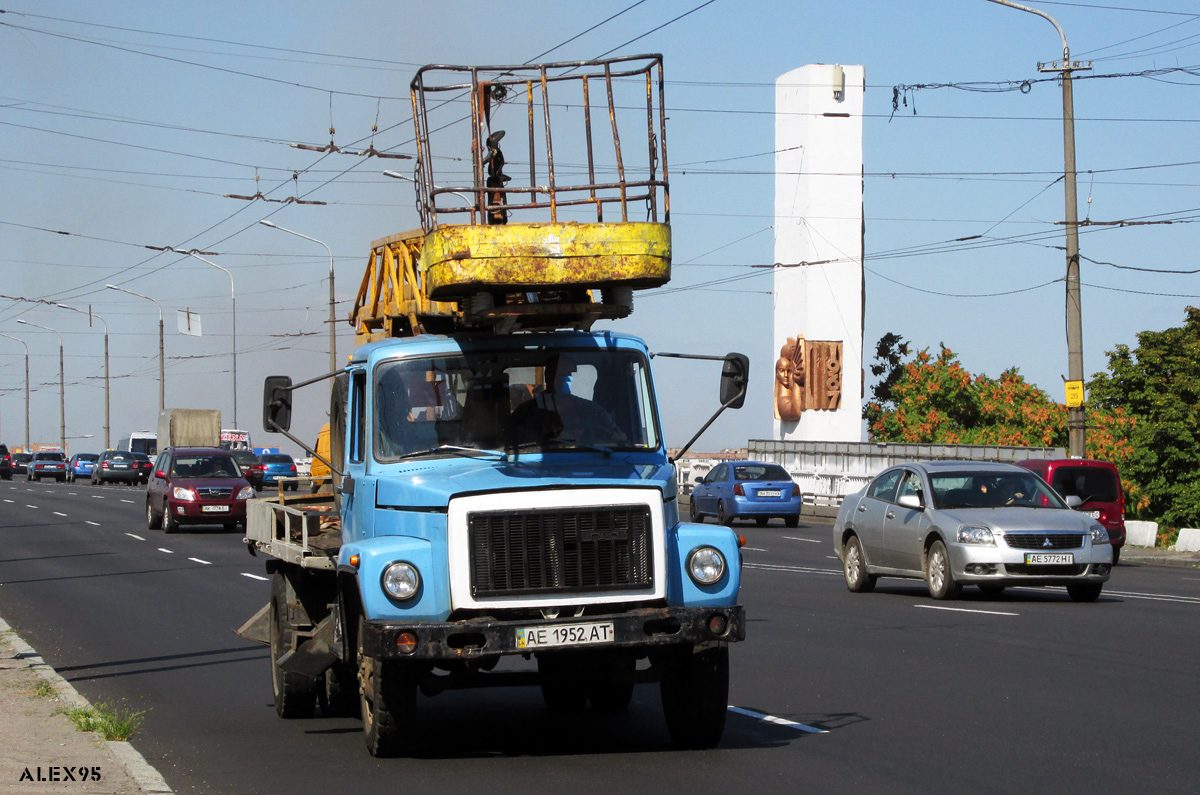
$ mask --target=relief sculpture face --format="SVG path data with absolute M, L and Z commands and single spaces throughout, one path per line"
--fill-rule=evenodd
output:
M 790 337 L 781 348 L 775 369 L 774 408 L 776 418 L 785 421 L 799 421 L 802 410 L 838 410 L 841 399 L 842 341 L 808 341 L 800 334 L 794 338 Z

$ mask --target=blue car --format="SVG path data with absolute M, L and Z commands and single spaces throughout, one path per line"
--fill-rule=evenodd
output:
M 66 477 L 68 482 L 73 482 L 78 478 L 90 479 L 96 462 L 99 458 L 98 454 L 80 453 L 72 456 L 68 464 Z
M 773 463 L 747 461 L 722 463 L 709 472 L 693 489 L 690 502 L 690 517 L 692 522 L 702 522 L 706 515 L 715 516 L 719 524 L 732 525 L 733 519 L 754 518 L 759 526 L 764 526 L 771 517 L 782 518 L 788 527 L 798 526 L 802 500 L 800 489 L 782 467 Z
M 263 469 L 263 482 L 264 486 L 277 483 L 280 479 L 297 478 L 297 467 L 292 457 L 286 454 L 275 454 L 267 453 L 260 456 L 261 465 Z M 295 480 L 284 480 L 282 485 L 285 490 L 296 490 L 299 482 Z

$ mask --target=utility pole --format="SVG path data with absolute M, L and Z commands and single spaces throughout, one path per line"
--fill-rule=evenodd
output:
M 1068 352 L 1067 404 L 1068 410 L 1068 448 L 1070 457 L 1086 457 L 1086 414 L 1083 398 L 1083 351 L 1077 204 L 1072 72 L 1091 69 L 1091 62 L 1072 62 L 1065 34 L 1057 22 L 1045 12 L 1005 0 L 988 0 L 993 2 L 1037 15 L 1051 22 L 1058 32 L 1062 41 L 1063 53 L 1061 62 L 1039 63 L 1037 68 L 1042 72 L 1058 72 L 1061 76 L 1063 104 L 1064 178 L 1066 241 L 1066 332 Z

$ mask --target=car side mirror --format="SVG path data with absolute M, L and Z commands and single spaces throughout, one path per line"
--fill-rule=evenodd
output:
M 161 470 L 156 470 L 153 475 L 155 478 L 166 479 L 166 473 Z
M 912 494 L 904 494 L 899 497 L 898 502 L 900 506 L 919 511 L 923 509 L 923 504 L 921 499 L 918 495 Z
M 1064 499 L 1069 508 L 1076 509 L 1084 503 L 1078 495 L 1069 495 Z
M 264 431 L 271 432 L 286 431 L 290 430 L 290 423 L 292 407 L 292 382 L 290 376 L 270 376 L 265 379 L 264 386 L 263 411 L 263 425 Z

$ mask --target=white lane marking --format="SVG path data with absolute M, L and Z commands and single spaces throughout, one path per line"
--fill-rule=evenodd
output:
M 929 609 L 989 615 L 1008 616 L 1019 616 L 1019 613 L 964 608 L 960 608 L 921 604 L 917 604 L 913 607 Z
M 134 500 L 121 499 L 121 502 L 129 504 L 134 504 Z
M 158 551 L 168 554 L 174 554 L 173 550 L 168 549 L 164 548 L 158 548 Z
M 142 537 L 132 533 L 126 533 L 126 535 L 134 539 L 141 541 L 145 541 L 146 539 Z
M 14 501 L 10 499 L 4 499 L 3 501 L 10 504 L 14 503 Z
M 1200 598 L 1187 596 L 1181 596 L 1166 594 L 1151 594 L 1110 590 L 1105 589 L 1102 594 L 1109 595 L 1115 595 L 1129 598 L 1171 602 L 1190 604 L 1200 604 Z
M 839 569 L 831 569 L 831 570 L 797 566 L 787 566 L 775 564 L 749 563 L 745 563 L 742 568 L 751 569 L 759 569 L 771 571 L 781 571 L 793 573 L 807 573 L 826 574 L 838 576 L 843 576 L 843 572 Z
M 99 499 L 103 499 L 106 498 L 102 495 L 91 495 L 91 498 Z
M 746 547 L 741 548 L 745 551 L 758 551 L 767 552 L 767 549 L 760 548 Z
M 34 509 L 38 509 L 38 506 L 34 505 L 26 504 L 26 506 L 25 507 Z
M 816 539 L 810 539 L 798 537 L 783 536 L 784 539 L 791 540 L 806 542 L 811 543 L 823 543 L 823 541 Z
M 85 520 L 85 523 L 89 525 L 96 526 L 101 526 L 100 523 L 89 520 Z
M 728 711 L 743 715 L 773 724 L 791 727 L 804 732 L 811 733 L 829 733 L 826 730 L 778 717 L 730 705 L 727 707 Z
M 257 580 L 263 581 L 267 581 L 268 578 L 257 575 L 242 572 L 241 575 L 242 576 Z
M 60 512 L 54 511 L 54 515 L 62 517 L 67 517 L 68 515 L 64 513 Z
M 188 560 L 204 565 L 212 565 L 211 562 L 196 558 L 193 557 L 188 559 Z

